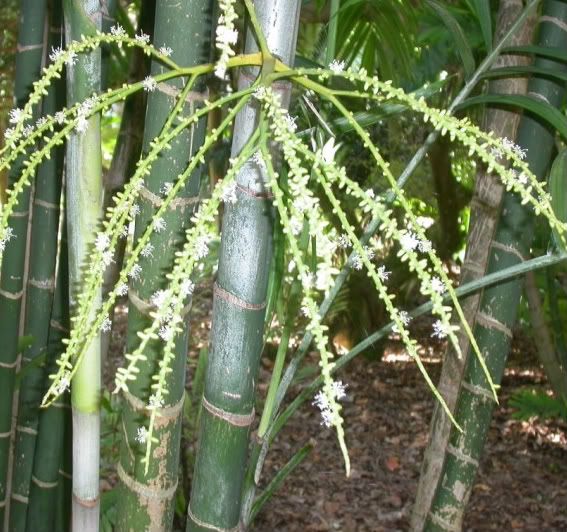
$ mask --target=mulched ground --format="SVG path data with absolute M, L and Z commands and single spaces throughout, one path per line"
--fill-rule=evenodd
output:
M 407 359 L 400 344 L 393 340 L 387 344 L 383 361 L 355 360 L 340 377 L 348 385 L 348 398 L 343 402 L 347 438 L 352 466 L 351 478 L 345 478 L 343 462 L 333 432 L 321 426 L 318 410 L 306 403 L 283 429 L 268 455 L 262 479 L 264 486 L 296 451 L 310 441 L 314 450 L 286 481 L 257 517 L 252 530 L 258 532 L 335 531 L 354 532 L 407 531 L 434 400 L 414 363 Z M 525 422 L 513 420 L 508 402 L 510 395 L 521 387 L 545 385 L 541 372 L 535 368 L 533 348 L 528 338 L 515 339 L 511 360 L 502 385 L 500 406 L 496 410 L 480 470 L 466 515 L 464 530 L 472 532 L 493 530 L 544 531 L 567 531 L 567 424 L 561 421 L 542 421 L 535 419 Z M 196 357 L 199 348 L 206 344 L 210 321 L 210 300 L 206 289 L 194 309 L 192 359 Z M 436 383 L 438 376 L 443 345 L 426 340 L 423 348 L 428 370 Z M 111 375 L 117 359 L 125 325 L 124 312 L 117 314 L 114 338 L 107 375 Z M 267 358 L 262 363 L 259 390 L 265 394 L 271 362 Z M 291 399 L 301 390 L 298 385 L 291 389 Z M 315 366 L 317 360 L 314 354 L 307 362 Z M 414 332 L 419 337 L 419 324 Z

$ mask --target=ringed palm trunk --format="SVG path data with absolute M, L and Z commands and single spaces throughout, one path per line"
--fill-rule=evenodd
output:
M 101 375 L 100 352 L 100 335 L 89 346 L 73 379 L 71 387 L 71 398 L 73 422 L 73 483 L 72 528 L 75 532 L 88 532 L 98 530 L 99 508 L 100 395 Z M 72 310 L 80 290 L 83 269 L 88 267 L 89 255 L 102 213 L 102 166 L 100 136 L 100 115 L 92 115 L 84 133 L 73 132 L 68 140 L 66 158 L 66 205 L 69 252 L 70 304 Z M 89 53 L 78 56 L 75 64 L 67 67 L 67 94 L 68 106 L 85 100 L 100 89 L 101 55 L 100 48 Z M 64 0 L 65 35 L 67 43 L 81 39 L 81 35 L 92 35 L 101 30 L 101 19 L 100 4 L 98 0 Z M 99 293 L 97 305 L 101 302 Z
M 487 271 L 490 246 L 498 221 L 499 210 L 504 190 L 499 178 L 495 175 L 482 170 L 477 175 L 474 193 L 471 205 L 471 219 L 467 240 L 465 260 L 461 272 L 461 285 L 482 277 Z M 423 529 L 442 466 L 441 460 L 451 429 L 451 422 L 443 408 L 436 405 L 432 416 L 428 446 L 425 451 L 417 493 L 411 520 L 411 529 L 416 532 Z M 453 411 L 470 346 L 467 335 L 459 330 L 458 335 L 463 358 L 459 358 L 452 347 L 448 346 L 442 369 L 438 388 L 449 408 Z M 486 114 L 484 128 L 502 138 L 515 139 L 520 118 L 520 114 L 498 109 L 492 109 Z M 523 6 L 515 0 L 501 0 L 498 15 L 495 42 L 499 41 L 522 12 Z M 525 94 L 528 80 L 518 78 L 491 81 L 488 92 L 506 94 Z M 535 20 L 533 15 L 511 40 L 511 45 L 525 45 L 531 43 Z M 473 323 L 480 301 L 480 293 L 466 298 L 463 302 L 463 310 L 469 323 Z M 494 64 L 494 68 L 527 64 L 528 59 L 519 55 L 501 55 Z
M 136 440 L 138 428 L 148 426 L 151 411 L 147 409 L 152 375 L 157 371 L 162 355 L 163 342 L 159 340 L 150 343 L 144 353 L 147 360 L 125 394 L 122 414 L 123 437 L 118 472 L 121 481 L 118 517 L 118 530 L 142 530 L 165 531 L 170 529 L 174 512 L 174 497 L 177 485 L 188 338 L 187 328 L 177 337 L 175 360 L 168 378 L 166 403 L 157 410 L 158 417 L 154 429 L 154 437 L 159 440 L 154 446 L 147 472 L 143 462 L 146 446 Z M 127 349 L 130 353 L 138 344 L 138 334 L 151 324 L 152 296 L 168 285 L 164 273 L 172 268 L 176 250 L 181 246 L 193 212 L 197 205 L 202 171 L 202 166 L 192 174 L 164 217 L 165 229 L 152 235 L 150 241 L 152 252 L 138 261 L 142 271 L 139 279 L 130 282 Z M 159 0 L 156 6 L 154 40 L 155 47 L 169 47 L 173 50 L 172 57 L 179 65 L 190 66 L 207 61 L 209 53 L 212 3 L 208 0 Z M 135 221 L 135 240 L 144 232 L 160 205 L 164 184 L 174 182 L 177 176 L 185 170 L 192 156 L 201 146 L 205 137 L 206 123 L 206 118 L 180 134 L 171 144 L 171 148 L 156 161 L 146 179 L 140 195 L 139 205 L 141 210 Z M 176 79 L 159 85 L 148 99 L 144 137 L 144 151 L 149 150 L 151 141 L 161 132 L 186 80 Z M 187 95 L 184 111 L 190 113 L 204 96 L 194 91 Z M 163 67 L 155 61 L 152 65 L 152 75 L 163 72 Z
M 14 395 L 14 378 L 19 365 L 18 354 L 18 339 L 21 332 L 21 317 L 24 295 L 25 268 L 28 236 L 28 220 L 30 197 L 30 188 L 26 187 L 9 221 L 14 237 L 6 246 L 3 256 L 0 283 L 0 336 L 2 343 L 0 350 L 0 521 L 7 531 L 9 513 L 7 509 L 10 490 L 10 471 L 13 455 L 10 451 L 13 435 L 13 407 L 17 405 L 17 399 Z M 44 50 L 44 32 L 47 0 L 20 0 L 20 19 L 18 33 L 18 48 L 16 60 L 15 88 L 14 93 L 17 107 L 21 108 L 26 102 L 33 84 L 40 76 Z M 14 164 L 9 176 L 9 184 L 13 183 L 19 176 L 23 168 L 21 156 Z
M 147 93 L 143 91 L 138 91 L 127 98 L 125 102 L 119 131 L 110 167 L 104 178 L 104 202 L 105 210 L 112 205 L 112 196 L 122 189 L 126 181 L 133 173 L 141 152 L 147 99 Z M 115 250 L 114 262 L 106 269 L 103 287 L 103 300 L 117 282 L 122 265 L 126 246 L 126 239 L 120 239 Z M 130 78 L 131 82 L 144 79 L 150 70 L 150 59 L 140 48 L 136 47 L 132 51 Z M 153 31 L 156 0 L 145 0 L 140 7 L 139 29 L 145 34 L 152 36 Z M 112 330 L 101 332 L 101 357 L 104 362 L 109 346 Z M 110 320 L 114 317 L 111 311 Z
M 200 422 L 199 442 L 186 527 L 188 532 L 211 530 L 233 530 L 239 523 L 241 493 L 245 472 L 250 427 L 254 419 L 255 382 L 262 348 L 268 275 L 271 259 L 271 242 L 273 215 L 270 198 L 266 193 L 267 178 L 255 164 L 246 164 L 237 176 L 237 203 L 226 206 L 223 221 L 218 273 L 214 291 L 213 316 L 210 352 L 206 374 Z M 254 3 L 258 18 L 271 52 L 288 64 L 293 63 L 298 27 L 300 4 L 298 0 L 261 0 Z M 236 118 L 232 148 L 232 157 L 239 153 L 258 125 L 258 105 L 250 102 Z M 239 84 L 240 88 L 248 86 L 258 73 L 258 69 L 244 69 Z M 282 104 L 288 106 L 292 87 L 286 83 L 274 87 L 281 95 Z M 246 52 L 257 51 L 253 35 L 249 32 L 246 38 Z
M 464 510 L 470 496 L 494 407 L 488 384 L 476 357 L 469 356 L 466 365 L 455 408 L 455 417 L 464 430 L 462 434 L 453 428 L 443 454 L 442 467 L 425 527 L 429 531 L 452 531 L 461 529 Z M 503 374 L 512 336 L 511 329 L 515 323 L 524 281 L 518 278 L 486 289 L 482 294 L 479 308 L 474 317 L 474 333 L 494 383 L 500 383 Z M 490 249 L 488 274 L 523 262 L 528 256 L 533 234 L 531 211 L 522 205 L 518 196 L 505 192 L 500 218 Z M 535 117 L 525 112 L 520 123 L 516 144 L 527 150 L 527 161 L 533 173 L 540 179 L 544 178 L 554 149 L 554 132 Z M 539 33 L 539 45 L 562 51 L 567 45 L 567 4 L 556 0 L 546 0 L 543 4 Z M 529 82 L 528 93 L 547 102 L 552 106 L 559 107 L 565 94 L 564 84 L 544 78 L 533 77 Z M 534 65 L 567 73 L 565 63 L 537 58 Z
M 15 439 L 10 526 L 13 532 L 25 530 L 34 457 L 39 420 L 39 406 L 44 390 L 44 366 L 37 363 L 38 357 L 46 356 L 55 281 L 55 276 L 63 163 L 63 149 L 58 147 L 49 160 L 45 160 L 38 169 L 32 206 L 32 222 L 30 244 L 29 269 L 27 283 L 24 334 L 32 338 L 32 344 L 22 354 L 22 369 L 24 373 L 20 381 L 19 402 Z M 60 80 L 55 80 L 43 102 L 41 113 L 53 115 L 64 103 L 64 83 Z M 60 44 L 62 16 L 60 4 L 53 2 L 54 10 L 50 18 L 49 48 Z
M 46 409 L 42 409 L 39 415 L 39 427 L 33 465 L 33 473 L 30 489 L 30 497 L 26 523 L 26 532 L 42 530 L 67 531 L 69 527 L 70 491 L 68 487 L 70 478 L 64 469 L 65 450 L 69 450 L 71 435 L 69 430 L 70 412 L 69 396 L 65 393 Z M 52 307 L 48 342 L 46 348 L 46 366 L 45 377 L 57 370 L 56 361 L 64 349 L 62 341 L 69 333 L 69 312 L 68 259 L 66 238 L 62 238 L 61 243 L 55 293 Z M 64 500 L 58 500 L 58 490 L 68 493 Z M 58 514 L 66 515 L 60 524 L 56 524 Z

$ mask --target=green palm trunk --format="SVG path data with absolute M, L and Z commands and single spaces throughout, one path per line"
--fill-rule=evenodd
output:
M 88 266 L 90 253 L 102 213 L 102 171 L 100 137 L 100 115 L 93 115 L 88 121 L 84 132 L 74 131 L 67 142 L 66 166 L 67 194 L 66 198 L 69 251 L 70 304 L 72 310 L 81 288 L 82 270 Z M 73 496 L 72 527 L 73 531 L 90 532 L 98 529 L 99 500 L 100 394 L 101 371 L 100 356 L 100 338 L 98 335 L 89 346 L 73 379 L 71 390 L 73 425 Z M 86 54 L 81 54 L 73 65 L 67 67 L 67 93 L 68 105 L 82 102 L 100 89 L 101 53 L 98 49 Z M 64 0 L 65 34 L 67 44 L 80 39 L 82 35 L 92 35 L 101 28 L 100 4 L 98 0 Z
M 443 466 L 429 514 L 425 529 L 429 531 L 456 530 L 462 526 L 463 513 L 472 489 L 494 407 L 488 384 L 476 357 L 468 357 L 466 366 L 455 409 L 455 417 L 464 430 L 462 434 L 453 429 L 444 452 Z M 523 280 L 518 278 L 485 290 L 481 297 L 479 309 L 475 316 L 474 333 L 495 383 L 501 382 L 512 336 L 511 330 L 516 320 L 518 307 L 522 291 Z M 516 195 L 505 193 L 499 223 L 491 245 L 488 274 L 522 262 L 528 257 L 533 232 L 531 211 L 521 204 Z M 545 176 L 554 147 L 554 132 L 526 112 L 520 122 L 517 144 L 527 150 L 527 159 L 533 173 L 541 179 Z M 554 0 L 546 0 L 543 5 L 538 45 L 563 50 L 567 45 L 567 4 Z M 561 106 L 565 93 L 564 85 L 546 78 L 531 78 L 527 92 L 555 107 Z M 538 58 L 534 63 L 539 67 L 566 72 L 567 67 L 564 63 Z
M 37 172 L 32 210 L 29 267 L 26 295 L 24 334 L 32 338 L 32 344 L 22 355 L 22 369 L 24 373 L 20 382 L 19 401 L 15 440 L 10 527 L 14 532 L 25 530 L 26 517 L 38 425 L 39 406 L 44 390 L 44 374 L 42 365 L 37 363 L 38 358 L 46 355 L 55 280 L 55 268 L 56 262 L 63 162 L 63 148 L 56 148 L 50 159 L 43 162 Z M 60 79 L 51 86 L 42 106 L 42 114 L 54 114 L 64 103 L 64 83 Z M 60 45 L 62 15 L 60 3 L 57 10 L 50 17 L 50 30 L 49 48 Z
M 499 218 L 499 209 L 505 189 L 496 175 L 481 169 L 477 174 L 473 199 L 471 203 L 471 219 L 468 233 L 465 258 L 461 271 L 461 285 L 479 278 L 487 271 L 490 246 Z M 411 529 L 415 531 L 423 529 L 441 469 L 442 463 L 439 459 L 447 443 L 451 429 L 451 422 L 444 409 L 436 405 L 432 418 L 428 445 L 423 459 L 415 503 L 412 512 Z M 464 370 L 469 341 L 467 336 L 462 330 L 458 332 L 463 357 L 459 358 L 453 347 L 449 345 L 444 360 L 438 387 L 450 409 L 454 410 L 460 384 Z M 485 114 L 484 131 L 491 131 L 500 138 L 515 139 L 521 114 L 503 109 L 491 109 Z M 514 0 L 502 0 L 499 5 L 497 27 L 494 40 L 499 41 L 522 12 L 523 6 Z M 507 78 L 500 80 L 492 81 L 489 85 L 488 93 L 509 94 L 525 94 L 527 87 L 527 80 L 522 78 Z M 533 14 L 511 40 L 511 45 L 526 45 L 532 42 L 536 14 Z M 528 63 L 529 57 L 518 55 L 501 55 L 494 64 L 494 68 L 505 66 L 517 66 Z M 471 323 L 480 303 L 480 293 L 464 299 L 463 309 L 468 322 Z
M 143 91 L 138 91 L 127 98 L 124 105 L 120 127 L 109 170 L 105 176 L 105 183 L 104 202 L 105 210 L 112 205 L 113 195 L 122 189 L 125 183 L 133 173 L 141 154 L 147 97 L 147 93 Z M 126 246 L 126 239 L 120 239 L 114 254 L 114 261 L 105 272 L 103 287 L 103 300 L 117 282 L 122 265 Z M 139 48 L 134 48 L 132 54 L 129 80 L 133 82 L 144 78 L 150 73 L 150 58 Z M 153 31 L 156 0 L 148 0 L 143 2 L 140 9 L 139 28 L 144 34 L 153 35 Z M 102 331 L 101 338 L 101 356 L 104 362 L 113 330 Z M 113 308 L 109 317 L 113 320 Z
M 6 246 L 3 256 L 0 283 L 0 335 L 2 342 L 0 353 L 0 520 L 8 530 L 8 506 L 10 466 L 12 455 L 10 449 L 12 434 L 12 411 L 14 404 L 14 377 L 19 364 L 18 355 L 18 340 L 20 332 L 22 305 L 24 294 L 25 267 L 27 244 L 30 191 L 27 187 L 20 199 L 10 220 L 10 224 L 14 237 Z M 43 59 L 46 0 L 21 0 L 20 5 L 20 18 L 18 36 L 18 52 L 16 58 L 15 96 L 16 106 L 21 108 L 26 102 L 34 81 L 39 78 Z M 23 168 L 22 157 L 13 165 L 9 178 L 11 184 L 17 179 Z
M 187 531 L 235 529 L 239 521 L 242 488 L 246 464 L 250 426 L 254 420 L 255 382 L 262 348 L 268 275 L 271 261 L 271 240 L 274 215 L 265 184 L 269 179 L 256 164 L 247 163 L 237 175 L 237 203 L 226 206 L 223 222 L 218 272 L 214 293 L 211 341 L 200 420 L 199 443 L 187 520 Z M 254 3 L 258 18 L 271 52 L 288 64 L 293 63 L 300 8 L 300 1 L 262 0 Z M 258 126 L 258 106 L 250 102 L 236 118 L 231 155 L 236 156 Z M 245 69 L 239 84 L 241 88 L 250 84 L 258 73 L 258 69 Z M 279 92 L 285 105 L 289 104 L 291 86 L 282 84 L 273 88 Z M 250 32 L 246 39 L 246 52 L 258 50 Z
M 150 343 L 145 352 L 147 360 L 125 394 L 122 418 L 124 430 L 118 473 L 121 480 L 121 493 L 118 515 L 119 530 L 169 530 L 173 519 L 174 499 L 178 477 L 182 406 L 184 395 L 188 334 L 186 330 L 176 338 L 176 355 L 167 384 L 167 402 L 158 411 L 154 434 L 157 439 L 147 471 L 143 461 L 146 445 L 136 439 L 139 428 L 148 426 L 151 411 L 147 409 L 152 375 L 157 372 L 162 355 L 163 342 L 159 340 Z M 144 330 L 151 322 L 152 296 L 168 285 L 164 273 L 171 269 L 176 251 L 181 245 L 192 214 L 197 205 L 203 167 L 199 167 L 190 177 L 163 218 L 165 229 L 154 232 L 150 240 L 150 253 L 139 258 L 142 275 L 130 283 L 127 349 L 130 353 L 138 344 L 137 333 Z M 208 0 L 189 0 L 185 2 L 174 0 L 158 0 L 155 16 L 154 43 L 156 47 L 171 47 L 173 60 L 184 66 L 197 65 L 207 60 L 209 53 L 212 3 Z M 135 242 L 146 229 L 160 205 L 165 184 L 174 182 L 179 174 L 185 170 L 191 157 L 205 140 L 206 120 L 201 121 L 177 136 L 170 147 L 155 163 L 145 181 L 139 200 L 140 212 L 135 221 Z M 144 151 L 149 150 L 151 141 L 160 133 L 175 105 L 179 94 L 187 80 L 176 79 L 160 85 L 149 95 L 144 136 Z M 200 84 L 188 93 L 185 105 L 181 107 L 182 114 L 192 112 L 202 97 Z M 160 74 L 164 68 L 156 61 L 152 66 L 152 75 Z
M 61 472 L 65 448 L 69 449 L 71 435 L 67 426 L 70 419 L 70 407 L 68 394 L 64 394 L 46 409 L 42 409 L 39 415 L 39 427 L 35 451 L 26 526 L 26 532 L 35 532 L 39 530 L 53 530 L 57 532 L 62 529 L 56 526 L 56 517 L 59 512 L 67 514 L 67 523 L 63 530 L 68 531 L 70 513 L 64 509 L 70 505 L 70 492 L 64 501 L 58 501 L 58 490 L 68 484 Z M 56 372 L 57 366 L 55 362 L 65 347 L 61 342 L 69 333 L 69 314 L 68 259 L 66 239 L 62 238 L 60 249 L 59 261 L 55 291 L 50 320 L 49 338 L 46 348 L 46 367 L 45 376 Z

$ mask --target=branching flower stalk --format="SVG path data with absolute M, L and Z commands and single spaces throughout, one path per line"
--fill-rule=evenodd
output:
M 301 142 L 294 134 L 293 122 L 288 115 L 279 105 L 270 89 L 264 89 L 256 92 L 256 97 L 260 99 L 271 122 L 270 126 L 275 141 L 281 144 L 283 155 L 289 167 L 289 182 L 290 194 L 295 200 L 290 208 L 291 214 L 282 214 L 278 203 L 282 225 L 290 243 L 293 259 L 298 270 L 298 277 L 301 281 L 305 292 L 303 309 L 309 321 L 308 330 L 313 333 L 316 345 L 321 354 L 321 364 L 324 383 L 323 391 L 330 415 L 324 417 L 325 422 L 336 427 L 348 472 L 349 465 L 342 430 L 342 420 L 340 416 L 340 405 L 336 404 L 335 389 L 330 374 L 333 366 L 330 362 L 332 355 L 327 348 L 328 342 L 314 301 L 310 294 L 312 287 L 309 270 L 305 267 L 294 235 L 298 233 L 297 225 L 292 222 L 297 219 L 301 226 L 303 214 L 307 215 L 312 235 L 316 234 L 320 223 L 316 218 L 316 199 L 307 187 L 309 175 L 297 152 L 302 151 L 312 156 L 313 169 L 343 227 L 346 231 L 349 242 L 354 245 L 355 249 L 374 282 L 378 291 L 408 350 L 417 363 L 433 393 L 451 416 L 443 400 L 430 378 L 418 355 L 415 340 L 410 338 L 404 313 L 398 310 L 392 303 L 393 296 L 387 292 L 384 283 L 386 274 L 377 270 L 368 256 L 368 252 L 360 243 L 319 167 L 332 168 L 339 173 L 332 161 L 332 149 L 320 154 L 321 161 L 303 146 Z M 424 261 L 420 261 L 411 248 L 404 252 L 416 268 L 423 272 L 424 283 L 429 281 L 428 291 L 433 292 L 429 275 L 424 268 Z M 441 300 L 435 309 L 443 316 L 446 327 L 450 331 L 450 318 Z M 404 238 L 393 222 L 398 239 Z M 296 212 L 298 204 L 303 212 Z M 275 193 L 277 201 L 279 193 Z
M 115 206 L 108 210 L 108 219 L 103 223 L 104 230 L 96 237 L 101 244 L 100 249 L 95 248 L 90 271 L 85 281 L 85 288 L 78 302 L 76 314 L 71 335 L 67 343 L 67 348 L 62 358 L 58 361 L 59 369 L 56 375 L 52 375 L 53 381 L 43 401 L 43 407 L 51 404 L 62 390 L 61 384 L 69 381 L 73 376 L 84 352 L 84 348 L 97 333 L 106 318 L 111 307 L 120 295 L 130 275 L 140 275 L 136 270 L 138 256 L 149 242 L 150 236 L 156 229 L 155 224 L 150 224 L 132 251 L 121 272 L 118 281 L 92 322 L 88 324 L 89 314 L 93 299 L 93 294 L 103 281 L 104 264 L 105 256 L 109 256 L 124 228 L 135 213 L 135 200 L 144 176 L 149 170 L 151 164 L 167 146 L 170 141 L 182 130 L 189 127 L 212 109 L 239 98 L 238 104 L 234 107 L 218 129 L 207 138 L 205 143 L 194 156 L 186 170 L 177 179 L 174 185 L 163 199 L 163 203 L 156 213 L 156 219 L 161 217 L 165 212 L 186 180 L 197 165 L 202 163 L 206 153 L 230 123 L 236 113 L 247 100 L 246 95 L 252 91 L 247 89 L 205 105 L 166 134 L 155 140 L 147 157 L 140 162 L 135 174 L 122 192 L 117 194 Z
M 334 355 L 328 350 L 327 326 L 321 323 L 317 305 L 311 293 L 312 287 L 306 281 L 310 276 L 309 268 L 304 263 L 297 239 L 291 226 L 288 212 L 283 199 L 283 192 L 278 184 L 278 177 L 273 167 L 267 146 L 263 144 L 262 149 L 262 157 L 268 173 L 270 187 L 274 196 L 274 202 L 279 214 L 284 233 L 287 235 L 291 253 L 297 270 L 298 278 L 301 282 L 304 290 L 303 301 L 303 311 L 309 321 L 307 328 L 313 334 L 315 343 L 320 354 L 321 359 L 320 363 L 323 380 L 323 390 L 327 415 L 324 419 L 324 423 L 335 428 L 345 463 L 346 476 L 350 476 L 350 460 L 346 445 L 342 417 L 340 413 L 342 408 L 337 401 L 334 384 L 331 374 L 334 365 L 331 361 Z M 266 106 L 268 113 L 270 108 Z

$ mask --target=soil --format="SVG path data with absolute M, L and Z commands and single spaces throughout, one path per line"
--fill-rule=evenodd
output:
M 399 342 L 391 338 L 387 343 L 383 360 L 355 359 L 341 374 L 340 379 L 348 385 L 348 397 L 343 401 L 346 435 L 352 467 L 351 475 L 346 479 L 342 459 L 334 433 L 321 425 L 318 409 L 306 402 L 277 437 L 268 455 L 261 481 L 262 488 L 296 451 L 310 442 L 314 449 L 285 482 L 258 515 L 252 529 L 257 532 L 318 532 L 335 531 L 354 532 L 407 531 L 434 401 L 415 364 L 408 358 Z M 509 402 L 510 395 L 522 387 L 546 387 L 545 379 L 535 360 L 534 348 L 529 339 L 517 333 L 483 457 L 464 522 L 464 531 L 567 531 L 567 424 L 560 420 L 514 420 Z M 210 294 L 207 288 L 194 305 L 190 370 L 191 376 L 199 349 L 206 345 L 210 322 Z M 414 337 L 422 338 L 422 354 L 434 382 L 438 379 L 444 345 L 429 339 L 430 322 L 422 321 L 413 324 Z M 125 314 L 123 310 L 116 315 L 113 344 L 107 374 L 111 376 L 120 351 L 119 338 L 124 338 Z M 265 394 L 272 364 L 271 358 L 264 358 L 259 381 L 260 396 Z M 316 353 L 311 353 L 307 362 L 315 370 L 317 362 Z M 290 389 L 290 401 L 301 389 L 302 383 Z

